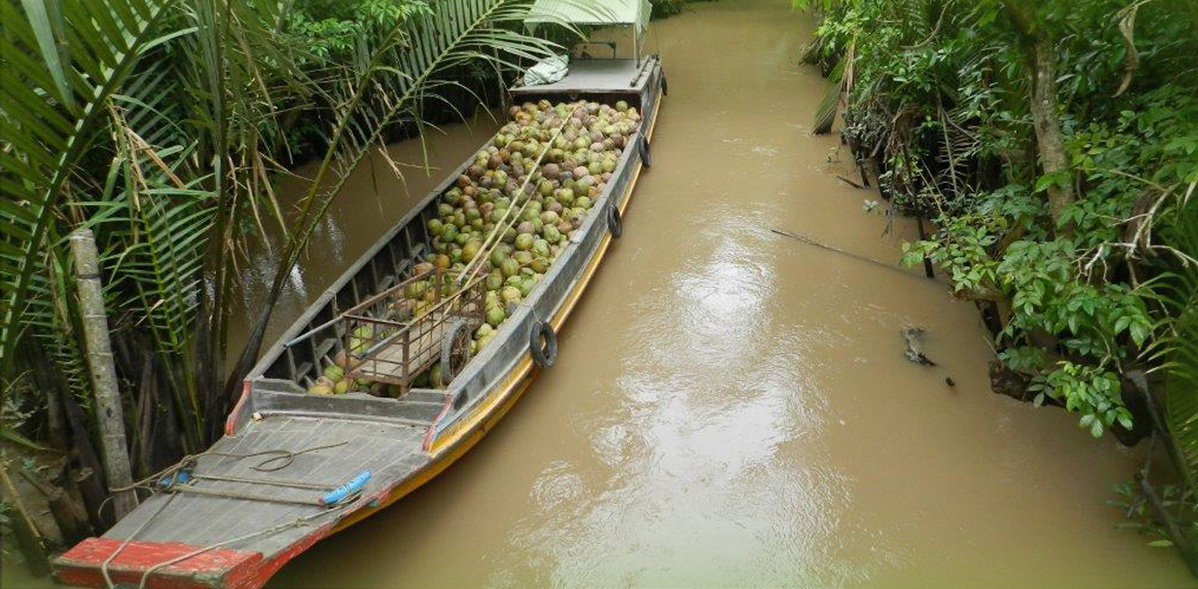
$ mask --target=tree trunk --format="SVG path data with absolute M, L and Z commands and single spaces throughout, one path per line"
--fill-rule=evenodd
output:
M 72 233 L 70 241 L 78 279 L 78 289 L 87 353 L 95 396 L 95 411 L 101 435 L 101 442 L 109 488 L 128 487 L 132 482 L 122 406 L 118 387 L 100 281 L 98 257 L 94 238 L 90 229 L 82 228 Z M 117 519 L 122 518 L 136 507 L 137 501 L 133 490 L 127 490 L 113 494 L 114 511 Z
M 15 517 L 11 518 L 11 529 L 15 537 L 18 547 L 25 558 L 30 571 L 37 577 L 43 577 L 49 574 L 49 564 L 47 552 L 41 532 L 37 528 L 20 496 L 8 476 L 2 463 L 0 463 L 0 482 L 3 486 L 17 512 Z
M 1035 34 L 1030 46 L 1029 64 L 1032 68 L 1030 106 L 1036 138 L 1038 152 L 1044 174 L 1060 176 L 1047 188 L 1049 210 L 1054 221 L 1059 227 L 1062 212 L 1073 200 L 1073 180 L 1068 155 L 1064 147 L 1058 109 L 1056 79 L 1054 59 L 1055 55 L 1052 39 L 1042 31 Z M 1066 233 L 1070 232 L 1070 228 L 1065 228 Z

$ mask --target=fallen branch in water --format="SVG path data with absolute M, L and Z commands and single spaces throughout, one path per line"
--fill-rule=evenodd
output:
M 864 189 L 865 187 L 858 183 L 851 180 L 840 175 L 835 176 L 840 180 L 858 189 Z
M 870 258 L 856 254 L 828 245 L 813 240 L 809 238 L 789 231 L 778 229 L 769 229 L 772 233 L 798 241 L 802 243 L 823 249 L 849 257 L 883 267 L 890 270 L 898 272 L 909 277 L 918 278 L 920 277 L 909 273 L 898 267 Z

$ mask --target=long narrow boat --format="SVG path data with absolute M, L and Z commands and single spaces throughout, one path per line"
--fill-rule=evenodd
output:
M 412 388 L 396 400 L 359 393 L 325 396 L 306 394 L 306 389 L 344 345 L 346 333 L 338 333 L 337 318 L 369 298 L 402 282 L 432 245 L 426 222 L 437 217 L 438 199 L 471 164 L 466 161 L 381 238 L 329 288 L 266 353 L 246 381 L 239 401 L 227 421 L 224 435 L 205 455 L 162 485 L 167 489 L 186 484 L 188 492 L 160 492 L 149 497 L 102 537 L 87 539 L 55 560 L 57 580 L 75 586 L 214 587 L 245 588 L 262 586 L 280 567 L 313 544 L 391 504 L 433 478 L 475 445 L 513 406 L 543 367 L 534 362 L 533 345 L 563 326 L 618 232 L 619 214 L 589 214 L 540 281 L 496 331 L 494 338 L 442 389 Z M 576 60 L 565 78 L 552 84 L 511 89 L 515 103 L 543 99 L 559 102 L 583 99 L 611 104 L 621 100 L 639 109 L 642 117 L 592 210 L 625 212 L 639 174 L 649 163 L 648 144 L 666 86 L 659 57 Z

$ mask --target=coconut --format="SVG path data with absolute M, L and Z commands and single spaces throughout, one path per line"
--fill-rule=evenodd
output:
M 512 258 L 521 266 L 525 266 L 531 263 L 533 259 L 533 254 L 529 251 L 518 251 L 513 254 Z
M 522 296 L 521 290 L 518 287 L 506 286 L 501 291 L 501 298 L 504 303 L 518 302 Z
M 462 249 L 462 259 L 468 262 L 474 259 L 482 247 L 482 242 L 475 240 L 469 240 Z
M 350 383 L 350 379 L 344 379 L 335 383 L 333 390 L 333 394 L 344 394 L 349 391 Z
M 587 196 L 582 196 L 577 199 L 575 203 L 578 207 L 585 209 L 590 209 L 592 205 L 592 200 Z
M 562 234 L 556 226 L 546 226 L 542 232 L 545 240 L 549 243 L 558 243 L 562 238 Z
M 493 327 L 496 327 L 506 319 L 506 315 L 503 309 L 498 306 L 494 306 L 487 309 L 486 314 L 486 322 Z
M 545 239 L 536 239 L 534 242 L 530 251 L 534 256 L 545 257 L 549 255 L 549 242 Z M 545 231 L 552 229 L 556 232 L 556 227 L 552 226 L 546 226 Z
M 507 258 L 501 263 L 499 268 L 502 274 L 505 278 L 513 276 L 519 273 L 520 265 L 518 261 L 512 258 Z
M 491 271 L 488 275 L 486 281 L 486 288 L 490 291 L 496 291 L 502 287 L 504 278 L 502 271 L 497 268 Z
M 432 263 L 435 268 L 442 270 L 449 268 L 451 261 L 448 255 L 442 254 L 438 254 Z
M 344 375 L 344 371 L 342 367 L 335 364 L 331 364 L 324 369 L 323 374 L 324 376 L 334 382 L 340 381 Z

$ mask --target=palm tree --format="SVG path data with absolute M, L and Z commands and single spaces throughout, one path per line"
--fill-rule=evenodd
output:
M 122 377 L 138 386 L 123 391 L 131 416 L 135 461 L 149 471 L 156 439 L 182 438 L 174 452 L 199 450 L 215 439 L 237 386 L 257 356 L 273 307 L 312 233 L 368 150 L 385 142 L 387 130 L 406 126 L 421 131 L 425 109 L 449 105 L 448 91 L 468 87 L 451 76 L 466 63 L 482 63 L 498 69 L 552 54 L 558 47 L 521 31 L 532 0 L 441 0 L 428 6 L 413 2 L 391 28 L 362 38 L 352 62 L 304 65 L 293 56 L 305 56 L 301 40 L 287 34 L 293 3 L 253 0 L 0 0 L 0 68 L 6 80 L 0 86 L 0 374 L 10 384 L 22 366 L 43 358 L 54 366 L 48 401 L 53 407 L 61 387 L 63 401 L 89 403 L 92 394 L 85 372 L 65 236 L 78 227 L 91 227 L 101 249 L 106 299 Z M 263 239 L 266 222 L 277 222 L 284 231 L 271 288 L 240 360 L 227 375 L 223 365 L 231 306 L 227 303 L 238 255 L 250 240 Z M 287 135 L 301 113 L 315 111 L 327 127 L 318 172 L 295 215 L 285 215 L 273 198 L 275 181 L 285 174 Z M 154 419 L 155 398 L 166 404 L 167 419 Z

